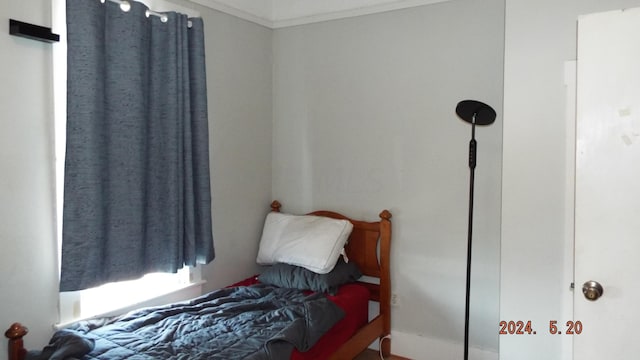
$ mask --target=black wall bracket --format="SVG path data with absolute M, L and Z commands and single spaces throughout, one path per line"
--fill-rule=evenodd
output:
M 57 34 L 52 33 L 51 28 L 35 25 L 11 19 L 9 21 L 9 33 L 12 35 L 18 36 L 34 40 L 41 41 L 49 43 L 58 42 L 61 37 Z

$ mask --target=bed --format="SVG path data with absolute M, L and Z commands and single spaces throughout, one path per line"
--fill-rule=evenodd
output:
M 113 320 L 102 325 L 98 331 L 111 332 L 110 326 L 118 327 L 116 338 L 130 335 L 124 330 L 133 325 L 131 333 L 138 331 L 138 324 L 146 333 L 157 334 L 160 330 L 144 328 L 149 322 L 162 327 L 165 321 L 164 314 L 175 315 L 179 306 L 181 310 L 179 325 L 167 332 L 183 331 L 186 335 L 195 330 L 208 329 L 202 314 L 212 317 L 216 322 L 226 323 L 225 319 L 219 320 L 220 314 L 237 312 L 242 316 L 254 312 L 246 307 L 249 301 L 259 302 L 261 308 L 273 309 L 268 314 L 262 313 L 252 326 L 276 326 L 276 329 L 259 330 L 258 335 L 270 330 L 277 334 L 276 339 L 283 334 L 294 337 L 293 342 L 303 350 L 282 350 L 291 354 L 290 358 L 295 360 L 310 359 L 352 359 L 367 348 L 370 344 L 379 339 L 381 354 L 390 355 L 390 303 L 391 295 L 390 272 L 391 212 L 384 210 L 380 213 L 380 220 L 372 222 L 352 219 L 336 212 L 321 210 L 306 214 L 316 217 L 347 222 L 351 228 L 344 250 L 347 261 L 351 265 L 355 264 L 367 282 L 358 281 L 340 285 L 327 294 L 319 291 L 298 290 L 272 285 L 264 273 L 186 302 L 130 313 L 118 319 L 116 325 Z M 27 333 L 27 328 L 15 322 L 5 333 L 9 340 L 9 360 L 25 360 L 27 353 L 23 346 L 23 338 Z M 263 353 L 276 357 L 284 343 L 271 338 L 259 347 L 266 349 Z M 216 358 L 216 356 L 184 356 L 180 348 L 171 347 L 172 356 L 164 355 L 150 356 L 146 358 Z M 369 321 L 368 308 L 369 301 L 379 302 L 379 313 Z M 209 344 L 225 338 L 226 334 L 207 330 Z M 270 216 L 283 216 L 280 202 L 272 201 Z M 220 358 L 264 358 L 262 349 L 258 355 L 220 355 Z M 209 301 L 224 307 L 224 311 L 202 310 Z M 242 339 L 243 343 L 261 342 L 262 338 L 252 335 Z M 111 355 L 93 356 L 95 349 L 85 359 L 110 359 L 116 357 Z M 112 343 L 112 338 L 90 338 L 96 344 Z M 84 341 L 72 338 L 74 346 Z M 135 353 L 121 354 L 123 358 L 131 357 Z M 130 320 L 123 328 L 119 321 Z M 202 338 L 199 334 L 192 342 L 196 343 Z M 341 259 L 335 269 L 345 264 Z M 311 326 L 312 322 L 314 327 L 299 328 L 294 326 Z M 143 341 L 136 339 L 127 341 L 134 343 Z M 197 317 L 183 318 L 197 313 Z M 246 300 L 245 296 L 259 300 Z M 265 298 L 273 302 L 266 305 Z M 192 341 L 187 337 L 182 343 Z M 303 318 L 287 318 L 295 315 Z M 289 347 L 290 339 L 284 342 Z M 237 330 L 226 330 L 237 334 Z M 265 225 L 263 239 L 267 230 Z M 152 347 L 158 352 L 157 345 Z M 261 242 L 260 254 L 263 247 Z

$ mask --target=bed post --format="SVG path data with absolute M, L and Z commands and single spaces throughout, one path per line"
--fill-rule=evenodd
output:
M 274 200 L 271 204 L 271 208 L 273 212 L 280 212 L 281 204 L 276 200 Z
M 391 213 L 384 209 L 380 214 L 380 232 L 381 236 L 380 241 L 380 262 L 381 266 L 380 271 L 380 313 L 383 319 L 383 335 L 380 339 L 380 345 L 383 356 L 388 356 L 391 352 L 391 341 L 388 337 L 385 342 L 383 338 L 391 334 L 391 281 L 390 272 L 391 228 Z
M 28 329 L 24 326 L 19 323 L 14 323 L 5 333 L 5 337 L 9 338 L 8 351 L 8 360 L 24 360 L 26 353 L 23 344 L 23 337 L 28 333 Z

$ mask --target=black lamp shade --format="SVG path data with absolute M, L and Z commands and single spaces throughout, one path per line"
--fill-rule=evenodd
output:
M 490 125 L 495 121 L 496 113 L 490 106 L 481 102 L 474 100 L 464 100 L 459 102 L 456 108 L 457 115 L 466 122 L 478 125 Z

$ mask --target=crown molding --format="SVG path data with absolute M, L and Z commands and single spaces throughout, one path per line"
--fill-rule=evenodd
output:
M 188 0 L 190 1 L 215 10 L 237 17 L 241 19 L 249 21 L 272 29 L 274 28 L 274 22 L 271 20 L 242 9 L 230 6 L 224 3 L 220 2 L 216 0 Z
M 283 28 L 339 19 L 385 12 L 426 5 L 435 4 L 452 0 L 396 0 L 385 3 L 335 11 L 311 12 L 307 15 L 278 18 L 273 18 L 273 8 L 269 18 L 254 13 L 249 10 L 231 6 L 221 0 L 190 0 L 190 1 L 228 14 L 273 29 Z M 273 1 L 277 4 L 277 0 Z
M 313 14 L 306 16 L 295 17 L 284 19 L 276 19 L 272 20 L 274 29 L 308 24 L 320 22 L 360 16 L 386 12 L 408 8 L 444 2 L 452 0 L 398 0 L 390 2 L 336 11 Z

